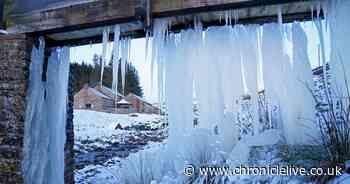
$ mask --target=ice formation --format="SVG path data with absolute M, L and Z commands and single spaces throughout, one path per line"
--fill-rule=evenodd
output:
M 306 144 L 310 142 L 310 136 L 316 136 L 315 132 L 308 131 L 308 129 L 316 129 L 312 123 L 315 112 L 314 103 L 311 95 L 312 85 L 312 72 L 307 53 L 307 38 L 299 22 L 287 25 L 272 23 L 261 26 L 257 25 L 244 26 L 240 25 L 231 26 L 229 18 L 225 18 L 228 25 L 221 27 L 210 27 L 204 30 L 197 21 L 194 29 L 184 30 L 179 33 L 168 33 L 167 29 L 169 24 L 166 20 L 161 20 L 156 24 L 153 37 L 151 60 L 157 67 L 159 94 L 166 104 L 170 129 L 169 142 L 176 142 L 193 130 L 193 102 L 195 98 L 199 109 L 198 128 L 206 129 L 214 135 L 222 137 L 232 134 L 237 138 L 237 111 L 241 110 L 241 99 L 249 100 L 251 114 L 246 117 L 252 120 L 251 128 L 252 135 L 261 133 L 261 121 L 258 108 L 258 97 L 262 86 L 267 99 L 267 104 L 273 108 L 279 107 L 280 111 L 278 117 L 271 117 L 277 114 L 269 114 L 269 121 L 278 120 L 277 128 L 282 130 L 288 144 Z M 246 133 L 245 130 L 239 130 L 239 134 Z M 294 47 L 288 46 L 286 42 L 290 42 Z M 299 133 L 302 128 L 302 137 Z M 225 142 L 224 137 L 220 142 Z
M 109 34 L 109 27 L 107 27 L 103 29 L 102 42 L 102 56 L 101 71 L 100 82 L 102 86 L 103 80 L 104 69 L 106 62 L 107 64 L 107 54 L 108 50 Z
M 349 61 L 350 57 L 349 46 L 350 40 L 349 36 L 350 34 L 350 25 L 349 21 L 350 15 L 349 8 L 350 10 L 350 2 L 346 0 L 334 0 L 332 1 L 328 1 L 327 8 L 327 16 L 331 37 L 331 50 L 330 67 L 332 79 L 332 87 L 336 95 L 343 96 L 348 96 L 349 92 L 347 88 L 350 84 L 350 63 Z
M 291 113 L 294 113 L 293 118 L 297 119 L 294 124 L 294 125 L 290 131 L 294 136 L 294 143 L 309 143 L 313 141 L 309 139 L 315 139 L 317 136 L 317 128 L 315 124 L 311 123 L 315 118 L 315 105 L 316 105 L 312 96 L 312 92 L 314 88 L 313 76 L 309 59 L 307 53 L 307 37 L 304 31 L 299 23 L 292 23 L 292 43 L 293 47 L 292 74 L 291 73 L 292 78 L 289 79 L 291 83 L 296 83 L 290 87 L 292 87 L 291 92 L 289 98 L 291 99 L 290 103 L 293 104 L 291 110 L 290 108 Z M 304 134 L 299 134 L 301 129 Z
M 130 42 L 131 42 L 130 38 L 123 38 L 121 41 L 121 54 L 120 58 L 121 62 L 121 68 L 122 86 L 122 92 L 125 96 L 125 81 L 126 83 L 125 79 L 127 63 L 128 63 L 130 55 Z
M 47 183 L 54 184 L 64 184 L 64 147 L 66 140 L 66 135 L 67 105 L 68 87 L 69 65 L 69 48 L 63 47 L 64 48 L 55 49 L 52 52 L 48 62 L 46 90 L 46 99 L 47 121 L 49 125 L 48 130 L 50 139 L 49 143 L 48 152 L 49 154 L 48 165 L 46 169 L 47 174 L 44 175 L 47 177 Z
M 117 24 L 114 28 L 114 36 L 113 49 L 112 56 L 113 60 L 112 61 L 113 69 L 113 73 L 112 90 L 117 94 L 118 92 L 118 80 L 119 74 L 118 76 L 119 68 L 119 59 L 120 51 L 119 53 L 120 39 L 120 26 L 118 25 Z
M 45 172 L 48 161 L 49 156 L 47 151 L 49 144 L 49 126 L 47 121 L 47 116 L 45 100 L 45 89 L 46 87 L 44 82 L 42 82 L 42 72 L 44 60 L 44 52 L 45 44 L 43 39 L 40 39 L 40 43 L 38 48 L 33 47 L 31 56 L 30 73 L 26 112 L 24 131 L 24 152 L 23 165 L 24 181 L 27 183 L 44 183 Z
M 278 23 L 272 23 L 261 25 L 232 25 L 230 12 L 225 14 L 226 25 L 219 27 L 210 27 L 205 30 L 197 19 L 194 28 L 181 31 L 177 33 L 168 32 L 169 20 L 156 20 L 153 33 L 151 56 L 146 58 L 151 60 L 153 73 L 157 74 L 161 104 L 165 102 L 169 125 L 169 138 L 164 150 L 158 150 L 157 156 L 153 158 L 162 163 L 161 169 L 169 167 L 170 177 L 176 174 L 185 163 L 192 163 L 199 166 L 218 159 L 214 155 L 225 155 L 233 150 L 230 160 L 232 165 L 238 165 L 245 160 L 249 152 L 247 145 L 259 145 L 274 144 L 278 142 L 297 145 L 312 145 L 319 135 L 319 131 L 315 124 L 315 103 L 312 96 L 314 83 L 310 60 L 307 52 L 309 41 L 301 23 L 282 24 L 282 10 L 278 9 Z M 343 0 L 328 1 L 325 3 L 324 10 L 326 14 L 326 21 L 321 20 L 317 17 L 312 21 L 317 29 L 320 42 L 322 66 L 326 72 L 327 48 L 326 42 L 327 31 L 330 31 L 331 40 L 331 59 L 329 63 L 332 77 L 332 89 L 343 95 L 347 93 L 348 78 L 350 74 L 349 53 L 347 45 L 350 41 L 347 36 L 350 32 L 350 25 L 347 20 L 349 16 L 350 2 Z M 266 122 L 262 122 L 261 105 L 261 96 L 266 97 L 263 102 L 267 110 L 262 112 L 267 114 Z M 238 123 L 252 118 L 252 123 L 243 128 Z M 198 121 L 194 121 L 194 109 L 194 103 L 198 111 Z M 271 125 L 266 128 L 261 128 L 261 124 L 267 122 Z M 252 110 L 242 117 L 241 110 Z M 317 6 L 318 17 L 322 6 Z M 237 152 L 242 152 L 242 157 L 236 156 Z
M 49 58 L 47 70 L 47 81 L 42 81 L 42 77 L 44 58 L 44 49 L 45 47 L 43 39 L 40 39 L 39 49 L 33 46 L 30 69 L 30 78 L 27 101 L 25 125 L 24 148 L 23 170 L 25 183 L 35 183 L 42 184 L 46 183 L 59 184 L 64 184 L 64 149 L 66 130 L 66 113 L 68 86 L 69 60 L 69 48 L 57 48 L 53 49 Z

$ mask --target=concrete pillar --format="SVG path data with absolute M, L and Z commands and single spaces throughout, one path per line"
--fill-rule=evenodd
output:
M 21 168 L 21 163 L 23 156 L 23 139 L 24 131 L 25 101 L 27 88 L 30 58 L 31 49 L 32 45 L 32 41 L 24 35 L 0 35 L 0 183 L 13 184 L 18 184 L 23 183 Z

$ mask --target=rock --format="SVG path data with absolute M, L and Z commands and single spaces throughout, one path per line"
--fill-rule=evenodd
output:
M 119 130 L 117 129 L 123 130 L 123 127 L 118 123 L 116 127 L 115 126 L 115 130 Z
M 138 114 L 137 114 L 131 113 L 133 114 L 129 114 L 130 117 L 138 117 Z

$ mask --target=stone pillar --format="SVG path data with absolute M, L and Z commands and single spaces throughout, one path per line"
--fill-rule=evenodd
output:
M 23 35 L 0 35 L 0 184 L 22 184 L 23 182 L 22 165 L 23 151 L 24 126 L 26 103 L 26 97 L 27 87 L 29 80 L 29 68 L 31 57 L 31 51 L 33 43 L 32 39 Z M 70 79 L 69 90 L 69 100 L 67 112 L 67 125 L 66 129 L 67 141 L 65 147 L 65 184 L 74 184 L 74 154 L 73 150 L 74 142 L 73 117 L 73 99 L 72 79 Z
M 29 67 L 32 43 L 31 39 L 29 39 L 24 35 L 0 35 L 0 183 L 13 184 L 18 184 L 23 183 L 21 168 L 21 163 L 23 156 L 23 142 L 24 130 L 25 102 L 28 79 Z
M 67 116 L 66 133 L 65 155 L 65 184 L 74 184 L 74 148 L 74 137 L 73 116 L 74 96 L 73 85 L 74 79 L 72 74 L 70 73 L 69 77 L 68 96 Z

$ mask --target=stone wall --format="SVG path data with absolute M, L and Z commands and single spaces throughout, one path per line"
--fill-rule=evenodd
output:
M 31 50 L 33 43 L 32 39 L 23 35 L 0 35 L 0 184 L 19 184 L 23 183 L 23 177 L 21 167 L 23 156 L 23 146 L 24 126 L 26 102 L 26 96 L 29 74 L 29 67 L 31 54 Z M 70 87 L 69 98 L 67 124 L 67 140 L 65 148 L 65 184 L 74 184 L 74 175 L 73 171 L 74 167 L 74 154 L 73 150 L 74 142 L 73 117 L 73 91 Z
M 32 42 L 23 35 L 0 35 L 0 183 L 12 184 L 19 183 L 23 183 L 21 168 L 21 162 L 23 155 L 23 143 L 24 127 L 25 105 L 25 101 L 28 78 L 28 71 L 29 67 Z
M 74 99 L 73 82 L 74 78 L 71 76 L 74 76 L 70 74 L 69 78 L 68 99 L 67 115 L 66 134 L 65 155 L 65 184 L 74 184 L 74 148 L 74 130 L 73 121 L 74 113 L 73 115 L 74 109 L 73 111 Z

